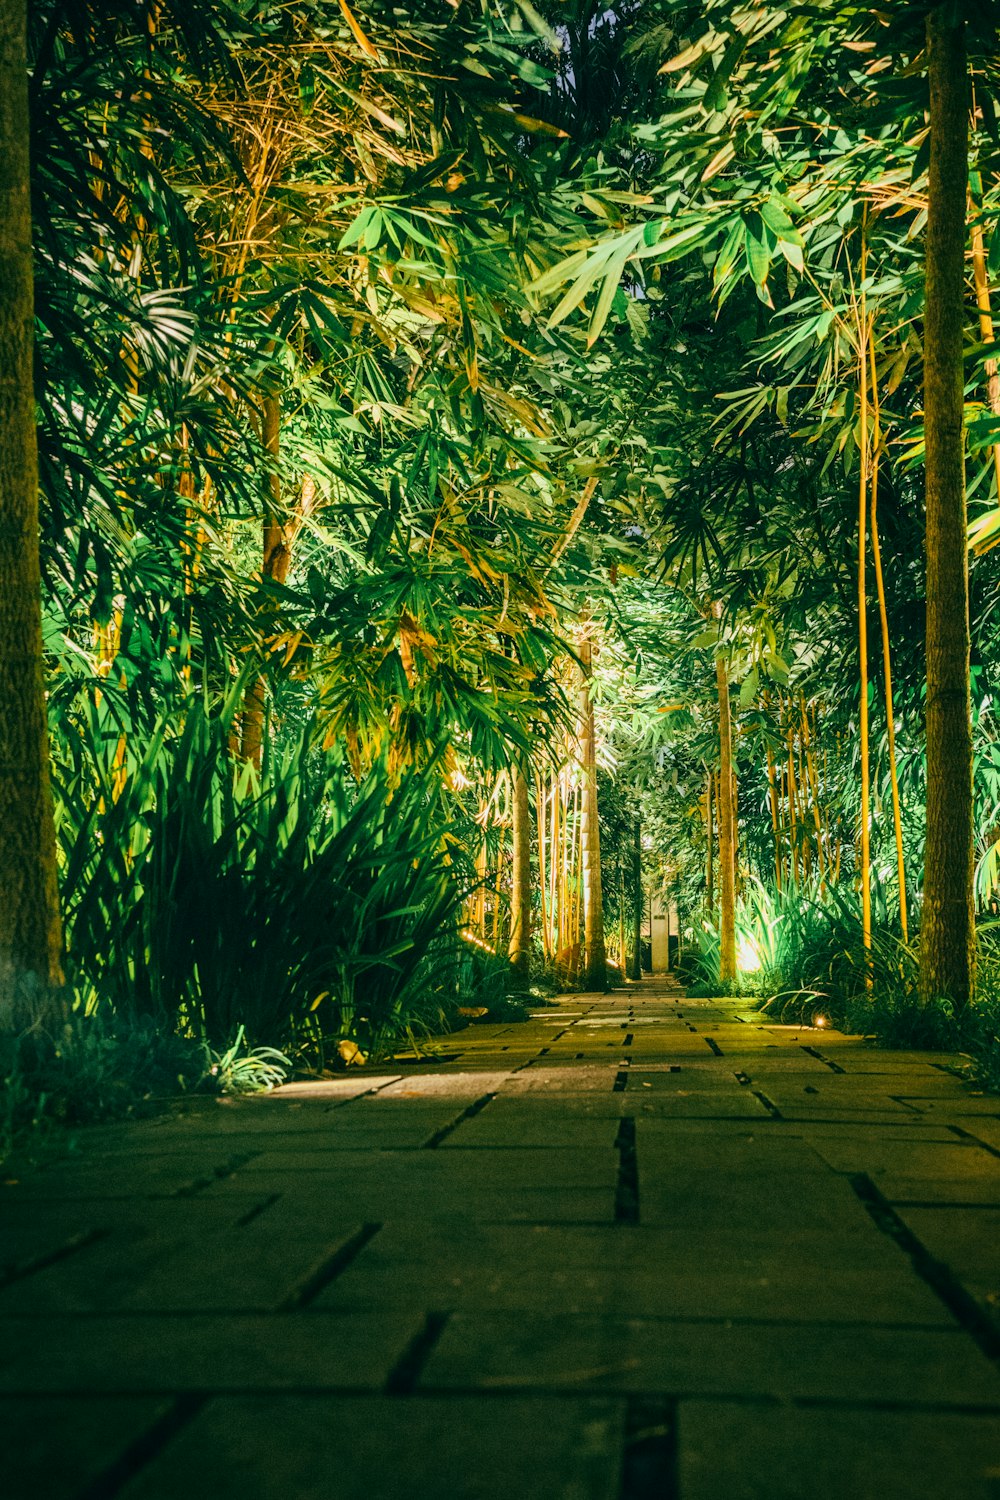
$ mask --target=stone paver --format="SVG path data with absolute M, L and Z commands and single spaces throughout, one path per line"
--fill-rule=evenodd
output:
M 424 1057 L 290 1086 L 269 1099 L 194 1101 L 160 1119 L 82 1132 L 75 1152 L 40 1167 L 8 1162 L 0 1192 L 0 1434 L 5 1440 L 4 1495 L 16 1500 L 175 1500 L 510 1500 L 996 1500 L 1000 1487 L 1000 1101 L 970 1091 L 936 1053 L 885 1053 L 832 1031 L 773 1025 L 736 1001 L 686 999 L 666 981 L 647 981 L 610 996 L 573 996 L 518 1025 L 476 1027 L 443 1040 Z

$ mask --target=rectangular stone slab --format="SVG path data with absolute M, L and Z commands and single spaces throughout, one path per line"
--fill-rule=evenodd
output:
M 122 1396 L 117 1398 L 0 1396 L 0 1444 L 3 1454 L 3 1490 L 10 1500 L 74 1500 L 172 1410 L 175 1404 L 172 1398 Z
M 139 1394 L 190 1391 L 334 1390 L 378 1390 L 423 1324 L 420 1317 L 365 1311 L 319 1316 L 302 1313 L 271 1317 L 235 1316 L 159 1317 L 4 1318 L 0 1323 L 0 1392 L 51 1394 Z
M 792 1247 L 787 1236 L 692 1236 L 655 1230 L 587 1229 L 577 1226 L 473 1226 L 449 1233 L 431 1226 L 416 1234 L 413 1225 L 389 1224 L 317 1299 L 317 1308 L 380 1305 L 446 1310 L 602 1313 L 685 1318 L 772 1319 L 802 1322 L 873 1322 L 954 1326 L 952 1316 L 887 1236 L 877 1236 L 863 1245 L 824 1234 L 796 1237 Z
M 448 1323 L 422 1374 L 421 1389 L 448 1389 L 597 1391 L 827 1399 L 842 1401 L 932 1402 L 940 1406 L 1000 1404 L 1000 1374 L 966 1334 L 959 1331 L 846 1326 L 640 1320 L 478 1313 L 455 1315 Z
M 30 1313 L 34 1315 L 94 1313 L 130 1310 L 165 1312 L 242 1312 L 275 1310 L 324 1268 L 362 1230 L 359 1222 L 342 1221 L 306 1231 L 302 1223 L 291 1225 L 265 1213 L 245 1225 L 196 1235 L 185 1231 L 183 1213 L 175 1229 L 167 1221 L 157 1232 L 116 1232 L 64 1259 L 0 1291 L 0 1316 Z
M 679 1484 L 684 1500 L 799 1500 L 917 1500 L 993 1500 L 996 1490 L 1000 1420 L 997 1416 L 935 1412 L 808 1410 L 685 1400 L 679 1407 Z
M 767 1174 L 750 1176 L 734 1173 L 657 1172 L 639 1158 L 641 1222 L 691 1232 L 721 1231 L 738 1228 L 794 1234 L 800 1230 L 824 1229 L 842 1236 L 851 1231 L 866 1236 L 876 1232 L 868 1214 L 847 1183 L 819 1175 L 790 1175 L 778 1184 Z
M 206 1463 L 211 1462 L 213 1500 L 402 1500 L 406 1497 L 423 1500 L 504 1500 L 543 1495 L 549 1500 L 617 1500 L 624 1419 L 623 1404 L 606 1398 L 512 1397 L 415 1398 L 381 1402 L 363 1398 L 293 1397 L 216 1398 L 170 1445 L 168 1450 L 121 1491 L 123 1500 L 176 1500 L 177 1495 L 204 1495 Z
M 848 1173 L 865 1172 L 878 1184 L 880 1177 L 946 1177 L 954 1181 L 995 1179 L 1000 1186 L 1000 1160 L 972 1143 L 960 1142 L 953 1136 L 950 1142 L 928 1142 L 910 1139 L 898 1140 L 884 1132 L 873 1131 L 870 1138 L 839 1139 L 834 1135 L 813 1139 L 814 1148 L 835 1171 Z
M 308 1187 L 310 1178 L 318 1178 L 347 1199 L 373 1191 L 397 1191 L 403 1194 L 426 1192 L 452 1197 L 467 1189 L 493 1188 L 500 1192 L 530 1188 L 600 1188 L 614 1185 L 619 1162 L 611 1139 L 591 1150 L 570 1147 L 534 1148 L 463 1148 L 457 1143 L 452 1150 L 421 1150 L 410 1152 L 350 1153 L 267 1153 L 253 1160 L 237 1175 L 244 1185 L 252 1185 L 258 1173 L 273 1179 L 280 1173 L 287 1173 L 286 1188 L 291 1188 L 300 1179 Z

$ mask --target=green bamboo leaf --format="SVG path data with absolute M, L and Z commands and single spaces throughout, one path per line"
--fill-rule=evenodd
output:
M 752 279 L 757 287 L 763 288 L 766 283 L 770 267 L 770 256 L 766 245 L 760 240 L 748 229 L 746 237 L 746 256 L 748 268 Z
M 608 318 L 615 298 L 629 253 L 629 247 L 625 246 L 614 256 L 608 268 L 602 288 L 593 312 L 588 331 L 588 346 L 596 341 Z

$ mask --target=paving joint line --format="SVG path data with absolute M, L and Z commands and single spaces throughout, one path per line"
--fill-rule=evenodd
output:
M 392 1084 L 401 1080 L 398 1074 L 384 1079 L 363 1092 L 330 1106 L 331 1109 L 345 1108 L 363 1098 L 370 1098 L 381 1092 Z
M 828 1058 L 817 1049 L 804 1044 L 800 1044 L 802 1050 L 820 1062 L 836 1074 L 845 1074 L 846 1070 L 841 1066 Z
M 245 1227 L 259 1217 L 281 1199 L 281 1193 L 272 1193 L 261 1202 L 256 1204 L 236 1220 L 236 1227 L 240 1228 Z
M 381 1223 L 365 1223 L 364 1225 L 331 1255 L 305 1277 L 278 1305 L 276 1311 L 280 1313 L 297 1312 L 309 1305 L 330 1284 L 349 1267 L 367 1245 L 382 1228 Z
M 60 1262 L 77 1252 L 107 1237 L 109 1233 L 107 1229 L 87 1228 L 72 1235 L 55 1248 L 6 1265 L 0 1274 L 0 1288 L 4 1288 L 26 1277 Z
M 410 1343 L 387 1377 L 382 1393 L 389 1396 L 407 1396 L 412 1393 L 434 1349 L 445 1330 L 450 1314 L 439 1312 L 428 1312 L 422 1328 Z
M 242 1167 L 262 1153 L 258 1150 L 246 1153 L 238 1153 L 231 1156 L 221 1165 L 212 1169 L 210 1174 L 196 1179 L 186 1184 L 166 1197 L 183 1199 L 193 1197 L 216 1182 L 223 1181 L 232 1176 Z
M 941 1415 L 1000 1416 L 999 1402 L 908 1400 L 904 1398 L 866 1398 L 831 1396 L 786 1396 L 734 1390 L 711 1396 L 712 1400 L 740 1406 L 918 1413 L 934 1413 Z M 201 1404 L 223 1398 L 326 1397 L 371 1397 L 375 1392 L 367 1385 L 325 1383 L 320 1385 L 246 1386 L 213 1385 L 211 1389 L 187 1392 L 184 1396 Z M 412 1401 L 463 1400 L 472 1395 L 479 1401 L 504 1401 L 513 1390 L 544 1396 L 580 1399 L 581 1385 L 525 1384 L 497 1386 L 438 1386 L 429 1382 L 410 1392 L 402 1392 Z M 9 1394 L 28 1394 L 45 1400 L 55 1395 L 68 1401 L 93 1399 L 93 1390 L 42 1389 Z M 136 1396 L 135 1388 L 102 1388 L 101 1396 L 111 1400 Z M 143 1396 L 178 1400 L 177 1389 L 143 1388 Z M 674 1400 L 706 1400 L 701 1391 L 684 1389 Z M 620 1395 L 625 1399 L 646 1399 L 645 1393 L 625 1391 Z M 72 1500 L 88 1500 L 87 1491 L 75 1495 Z M 437 1314 L 443 1319 L 451 1315 Z
M 199 1394 L 183 1394 L 176 1398 L 171 1408 L 160 1417 L 136 1439 L 95 1479 L 74 1496 L 74 1500 L 110 1500 L 121 1492 L 124 1486 L 161 1453 L 176 1436 L 195 1419 L 206 1404 L 207 1396 Z
M 624 1428 L 624 1439 L 619 1500 L 677 1500 L 680 1495 L 677 1440 L 677 1401 L 670 1398 L 627 1397 Z
M 458 1129 L 460 1125 L 479 1114 L 496 1096 L 496 1091 L 491 1091 L 481 1096 L 467 1107 L 448 1124 L 436 1131 L 425 1141 L 420 1149 L 437 1149 L 445 1139 Z
M 640 1219 L 639 1188 L 636 1131 L 636 1122 L 633 1116 L 622 1116 L 615 1141 L 615 1148 L 619 1153 L 619 1162 L 615 1194 L 614 1219 L 616 1224 L 636 1226 Z
M 910 1259 L 916 1274 L 926 1283 L 983 1353 L 994 1363 L 1000 1363 L 1000 1332 L 948 1265 L 934 1257 L 900 1216 L 867 1174 L 848 1174 L 847 1180 L 878 1228 L 895 1242 Z
M 886 1096 L 895 1103 L 900 1105 L 909 1112 L 921 1118 L 924 1118 L 924 1111 L 919 1110 L 916 1106 L 910 1104 L 906 1096 L 890 1095 Z
M 946 1128 L 962 1140 L 969 1142 L 995 1157 L 1000 1159 L 1000 1150 L 986 1142 L 964 1127 L 953 1124 L 949 1124 Z

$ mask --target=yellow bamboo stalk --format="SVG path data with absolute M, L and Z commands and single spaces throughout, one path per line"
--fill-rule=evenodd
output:
M 543 779 L 536 769 L 534 776 L 535 786 L 535 799 L 539 874 L 540 925 L 544 959 L 548 960 L 550 956 L 548 917 L 547 884 L 546 817 L 545 792 Z
M 710 915 L 714 909 L 714 842 L 715 774 L 710 768 L 707 775 L 705 799 L 706 845 L 706 908 Z
M 817 770 L 804 693 L 800 693 L 800 707 L 802 728 L 801 739 L 804 754 L 806 774 L 811 797 L 813 820 L 816 836 L 816 864 L 822 881 L 825 875 L 825 867 L 823 843 L 823 831 Z
M 972 259 L 981 339 L 988 345 L 994 341 L 994 326 L 992 318 L 986 256 L 981 222 L 972 205 L 970 195 Z M 987 379 L 987 399 L 993 416 L 1000 416 L 1000 373 L 995 359 L 987 359 L 984 363 Z M 1000 504 L 1000 444 L 994 444 L 992 449 L 997 486 L 998 504 Z
M 823 807 L 824 840 L 828 869 L 833 865 L 831 851 L 833 847 L 829 801 L 824 798 Z M 829 778 L 828 755 L 825 744 L 822 749 L 822 784 L 825 789 L 829 787 Z M 816 716 L 816 738 L 819 743 L 819 711 L 817 705 Z
M 557 959 L 561 949 L 563 910 L 560 876 L 561 868 L 561 831 L 560 826 L 561 786 L 558 774 L 555 770 L 550 778 L 550 919 L 552 926 L 552 953 Z
M 767 755 L 769 795 L 774 851 L 776 883 L 778 891 L 783 890 L 784 876 L 780 828 L 778 777 L 772 747 L 768 744 Z
M 861 773 L 860 852 L 862 900 L 862 926 L 863 944 L 867 954 L 871 948 L 870 805 L 866 565 L 870 453 L 868 423 L 868 365 L 867 354 L 870 332 L 865 295 L 862 291 L 859 305 L 855 299 L 855 312 L 858 337 L 860 402 L 858 548 L 857 581 L 860 697 L 859 726 Z M 861 265 L 862 280 L 865 274 L 865 255 L 863 249 Z
M 579 969 L 581 939 L 583 886 L 582 873 L 582 789 L 579 783 L 574 787 L 573 808 L 572 870 L 571 888 L 572 892 L 572 960 L 575 977 Z
M 786 730 L 786 782 L 788 791 L 789 835 L 793 876 L 794 883 L 800 883 L 802 873 L 797 828 L 797 798 L 794 759 L 794 737 L 790 723 Z
M 809 819 L 809 788 L 804 751 L 801 721 L 793 706 L 793 732 L 796 749 L 796 760 L 797 782 L 799 804 L 798 808 L 801 839 L 803 875 L 807 877 L 812 874 L 813 856 L 812 844 L 807 834 Z

